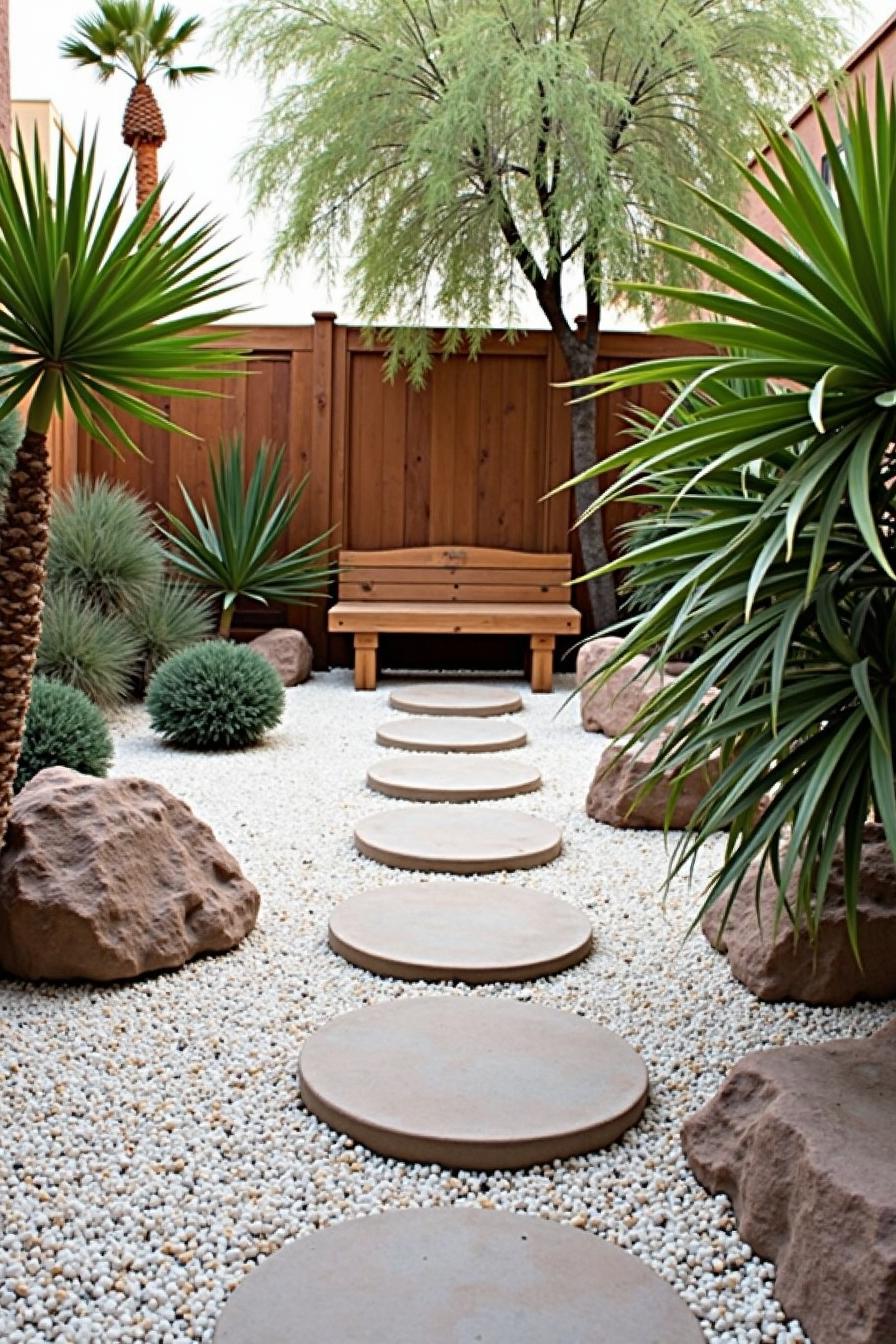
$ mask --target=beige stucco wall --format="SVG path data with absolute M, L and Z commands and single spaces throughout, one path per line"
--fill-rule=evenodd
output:
M 873 96 L 878 60 L 888 87 L 896 78 L 896 12 L 892 17 L 862 45 L 847 64 L 844 92 L 864 83 L 871 97 Z M 792 122 L 793 131 L 803 142 L 817 165 L 821 167 L 824 150 L 823 136 L 814 110 L 810 105 L 803 108 Z M 751 192 L 744 202 L 744 211 L 753 222 L 775 237 L 781 237 L 782 230 L 763 202 Z M 836 101 L 826 93 L 819 98 L 819 106 L 828 125 L 836 125 Z M 756 249 L 748 248 L 747 253 L 755 259 L 763 259 Z M 761 170 L 757 165 L 754 169 L 761 177 Z
M 0 147 L 7 149 L 10 143 L 11 109 L 10 104 L 10 56 L 9 33 L 9 0 L 0 0 Z

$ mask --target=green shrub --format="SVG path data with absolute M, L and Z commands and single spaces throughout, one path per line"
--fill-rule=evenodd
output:
M 49 590 L 44 609 L 36 671 L 50 678 L 80 690 L 99 705 L 110 707 L 123 701 L 130 692 L 134 669 L 140 649 L 139 642 L 123 616 L 104 612 L 67 585 Z
M 266 732 L 280 721 L 284 704 L 284 693 L 279 677 L 266 660 L 249 648 L 217 640 L 189 648 L 167 660 L 158 670 L 149 685 L 146 701 L 152 726 L 170 744 L 197 750 L 217 750 L 242 748 L 258 743 Z
M 123 485 L 101 478 L 94 480 L 76 478 L 66 490 L 55 497 L 52 511 L 48 563 L 48 587 L 53 588 L 65 584 L 104 612 L 127 612 L 160 583 L 164 565 L 164 552 L 158 540 L 146 505 Z
M 113 752 L 111 736 L 101 712 L 81 691 L 36 675 L 33 682 L 14 790 L 18 792 L 41 770 L 55 766 L 64 766 L 82 773 L 101 777 L 107 774 Z
M 216 622 L 209 599 L 203 596 L 191 585 L 168 579 L 164 579 L 142 597 L 127 617 L 129 626 L 139 645 L 135 675 L 135 683 L 141 690 L 164 661 L 189 646 L 200 643 L 213 633 Z

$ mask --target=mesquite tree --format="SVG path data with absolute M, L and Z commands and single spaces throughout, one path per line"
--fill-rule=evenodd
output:
M 665 236 L 665 218 L 699 228 L 707 223 L 706 207 L 684 184 L 697 184 L 715 197 L 734 197 L 739 179 L 734 165 L 719 147 L 744 153 L 757 108 L 774 117 L 800 100 L 843 45 L 837 25 L 819 16 L 812 0 L 402 0 L 252 0 L 231 11 L 222 33 L 231 60 L 254 65 L 268 83 L 268 103 L 241 162 L 257 208 L 274 209 L 277 225 L 274 261 L 287 267 L 307 253 L 341 269 L 349 253 L 348 278 L 364 321 L 392 327 L 391 370 L 405 364 L 414 380 L 422 378 L 432 354 L 424 327 L 433 314 L 477 340 L 494 321 L 519 326 L 523 293 L 533 294 L 561 347 L 571 378 L 587 376 L 596 366 L 604 306 L 613 280 L 669 278 L 678 263 L 644 247 L 644 235 Z M 572 462 L 577 475 L 595 460 L 595 405 L 587 401 L 572 409 Z M 586 571 L 596 570 L 607 557 L 597 517 L 581 533 Z M 590 587 L 598 627 L 615 616 L 613 580 L 605 576 Z M 577 489 L 577 508 L 584 513 L 596 498 L 596 482 L 588 479 Z

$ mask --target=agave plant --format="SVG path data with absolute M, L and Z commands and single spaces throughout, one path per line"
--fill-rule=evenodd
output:
M 649 433 L 600 465 L 622 473 L 598 500 L 651 498 L 666 526 L 606 569 L 631 566 L 634 583 L 662 581 L 663 593 L 651 609 L 634 618 L 603 678 L 643 651 L 655 667 L 713 635 L 698 657 L 651 702 L 635 722 L 632 751 L 657 738 L 661 747 L 652 778 L 671 768 L 688 773 L 719 751 L 722 770 L 672 854 L 670 875 L 687 866 L 716 828 L 729 828 L 724 858 L 708 886 L 704 908 L 724 896 L 729 905 L 754 862 L 756 879 L 770 871 L 779 890 L 779 911 L 814 933 L 824 905 L 835 856 L 842 855 L 847 909 L 854 947 L 861 851 L 868 817 L 878 818 L 896 855 L 894 748 L 896 744 L 896 316 L 896 98 L 878 75 L 874 112 L 861 89 L 843 107 L 833 130 L 818 116 L 833 181 L 830 189 L 798 140 L 765 129 L 769 151 L 756 157 L 761 176 L 744 175 L 785 236 L 782 242 L 721 202 L 707 201 L 728 226 L 765 256 L 765 265 L 710 237 L 683 230 L 682 244 L 669 245 L 706 277 L 700 288 L 636 287 L 716 316 L 668 324 L 665 333 L 714 343 L 722 351 L 653 361 L 590 378 L 594 394 L 656 381 L 675 381 L 687 400 L 721 378 L 762 379 L 745 397 L 707 397 L 692 415 L 662 417 Z
M 121 421 L 121 412 L 164 429 L 173 428 L 168 417 L 145 398 L 154 395 L 204 395 L 182 384 L 222 376 L 240 352 L 216 347 L 215 334 L 195 328 L 235 312 L 221 301 L 232 285 L 232 267 L 214 241 L 214 224 L 174 209 L 151 225 L 154 195 L 125 226 L 125 175 L 107 192 L 95 182 L 95 146 L 82 137 L 69 175 L 62 141 L 52 188 L 36 142 L 32 156 L 18 136 L 18 183 L 6 158 L 0 154 L 0 342 L 9 347 L 0 374 L 0 420 L 27 400 L 24 437 L 9 479 L 0 535 L 0 843 L 4 835 L 19 754 L 39 633 L 46 568 L 50 488 L 47 435 L 53 413 L 68 406 L 86 432 L 114 449 L 137 449 Z
M 324 593 L 337 569 L 328 562 L 335 548 L 322 546 L 332 529 L 283 554 L 277 554 L 301 501 L 308 480 L 307 476 L 294 486 L 288 482 L 280 493 L 284 451 L 263 442 L 257 451 L 248 479 L 244 484 L 244 452 L 241 438 L 236 436 L 222 444 L 219 459 L 210 463 L 214 509 L 214 517 L 206 501 L 197 506 L 183 484 L 179 482 L 189 522 L 163 509 L 169 527 L 160 529 L 169 544 L 171 564 L 220 601 L 219 633 L 225 638 L 230 632 L 237 599 L 241 597 L 263 603 L 305 604 Z

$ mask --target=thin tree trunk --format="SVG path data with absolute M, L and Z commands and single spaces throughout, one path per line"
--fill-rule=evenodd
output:
M 158 148 L 156 143 L 138 139 L 134 146 L 136 178 L 136 201 L 138 210 L 146 201 L 158 185 Z M 149 227 L 155 225 L 160 217 L 160 203 L 157 199 L 150 216 Z
M 570 408 L 571 420 L 571 452 L 574 475 L 579 475 L 595 465 L 597 458 L 596 438 L 597 402 L 592 400 L 574 401 Z M 579 524 L 578 529 L 585 574 L 592 574 L 606 564 L 609 558 L 604 531 L 603 514 L 596 512 Z M 618 614 L 615 586 L 612 574 L 587 579 L 587 589 L 596 631 L 605 630 L 616 621 Z M 597 346 L 572 335 L 561 343 L 571 379 L 582 379 L 595 371 Z M 580 518 L 596 500 L 600 492 L 600 484 L 596 476 L 575 486 L 576 515 Z M 574 389 L 570 393 L 573 398 L 577 395 Z
M 27 431 L 10 475 L 0 538 L 0 847 L 5 835 L 21 747 L 40 633 L 49 531 L 50 493 L 50 464 L 45 433 Z

